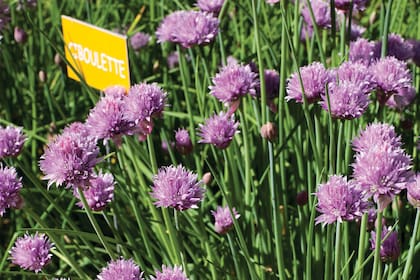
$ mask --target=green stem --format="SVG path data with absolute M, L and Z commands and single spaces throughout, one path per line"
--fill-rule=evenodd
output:
M 335 255 L 334 274 L 334 278 L 335 280 L 339 280 L 341 278 L 340 274 L 341 270 L 341 253 L 342 249 L 341 234 L 341 223 L 337 222 L 336 225 L 336 231 L 335 250 Z
M 409 279 L 410 271 L 412 267 L 412 263 L 414 255 L 414 251 L 416 243 L 416 236 L 419 228 L 420 212 L 420 208 L 417 208 L 417 210 L 414 227 L 413 229 L 412 236 L 410 241 L 410 245 L 408 253 L 406 262 L 404 268 L 403 274 L 402 276 L 402 280 L 407 280 Z
M 387 6 L 386 9 L 385 19 L 383 28 L 382 41 L 381 57 L 385 57 L 387 54 L 388 40 L 388 36 L 390 24 L 391 13 L 391 9 L 393 0 L 388 0 Z
M 275 190 L 274 181 L 274 168 L 273 151 L 272 144 L 270 141 L 268 144 L 269 157 L 270 167 L 270 172 L 269 181 L 271 201 L 273 220 L 273 226 L 275 241 L 275 248 L 277 265 L 278 271 L 279 279 L 286 279 L 284 262 L 282 241 L 280 237 L 280 233 L 281 229 L 280 220 L 278 216 L 278 205 L 279 205 Z
M 327 241 L 326 248 L 325 266 L 324 279 L 325 280 L 331 280 L 332 278 L 332 241 L 333 229 L 331 225 L 328 225 L 327 228 L 327 238 L 326 243 Z
M 83 204 L 84 209 L 87 215 L 89 220 L 95 231 L 98 237 L 105 249 L 108 254 L 111 258 L 111 259 L 115 259 L 115 258 L 114 254 L 105 238 L 105 237 L 94 216 L 87 202 L 83 192 L 81 188 L 79 187 L 78 186 L 77 190 L 81 200 Z
M 376 224 L 376 238 L 375 243 L 374 260 L 373 271 L 371 280 L 376 280 L 378 276 L 379 268 L 381 264 L 380 261 L 380 249 L 381 245 L 382 227 L 382 221 L 383 211 L 378 211 L 377 215 Z
M 363 269 L 362 265 L 364 261 L 365 256 L 366 240 L 366 231 L 368 220 L 368 215 L 369 214 L 365 213 L 362 218 L 360 228 L 359 240 L 358 251 L 358 256 L 355 271 L 358 271 L 360 268 L 360 274 L 359 279 L 362 280 L 363 278 Z

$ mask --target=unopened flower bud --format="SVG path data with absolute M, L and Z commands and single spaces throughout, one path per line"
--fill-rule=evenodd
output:
M 54 57 L 54 63 L 59 66 L 62 66 L 62 62 L 63 62 L 61 57 L 59 53 L 56 53 Z
M 307 204 L 308 202 L 308 195 L 307 191 L 302 191 L 298 193 L 296 197 L 296 201 L 297 205 L 302 206 Z
M 47 79 L 46 73 L 42 70 L 40 70 L 38 74 L 39 79 L 43 84 Z
M 27 33 L 21 28 L 16 26 L 14 29 L 14 38 L 17 43 L 22 44 L 26 42 L 27 40 Z
M 262 126 L 260 132 L 262 137 L 270 141 L 273 141 L 277 136 L 277 129 L 274 123 L 268 122 Z
M 208 172 L 204 174 L 202 178 L 203 183 L 206 185 L 207 185 L 211 184 L 212 180 L 212 176 L 210 172 Z
M 188 132 L 186 129 L 178 129 L 176 132 L 175 136 L 175 140 L 176 148 L 179 153 L 183 155 L 189 154 L 193 150 L 193 146 Z

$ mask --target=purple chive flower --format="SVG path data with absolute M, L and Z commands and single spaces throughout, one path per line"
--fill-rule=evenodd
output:
M 157 83 L 149 84 L 144 83 L 140 83 L 133 86 L 129 89 L 128 95 L 125 101 L 125 114 L 130 121 L 139 122 L 145 121 L 150 121 L 152 117 L 160 116 L 163 111 L 166 104 L 166 93 L 159 87 Z
M 134 263 L 133 259 L 126 260 L 121 258 L 114 261 L 110 261 L 107 266 L 103 268 L 101 272 L 97 277 L 98 280 L 113 280 L 117 279 L 132 280 L 143 280 L 142 275 L 143 277 L 143 272 L 140 272 L 140 269 L 138 265 Z
M 334 73 L 340 84 L 343 81 L 347 81 L 356 85 L 360 87 L 361 92 L 368 94 L 376 87 L 375 83 L 374 78 L 372 74 L 371 75 L 367 66 L 359 62 L 344 62 L 336 69 Z
M 413 63 L 420 67 L 420 40 L 415 40 L 411 39 L 407 41 L 410 45 L 411 44 L 413 52 L 411 58 Z
M 286 101 L 292 100 L 292 99 L 299 103 L 303 103 L 303 98 L 302 87 L 303 85 L 304 92 L 307 99 L 308 103 L 313 103 L 317 101 L 321 98 L 321 94 L 325 94 L 325 86 L 331 81 L 332 77 L 331 73 L 319 62 L 315 62 L 311 64 L 300 68 L 300 73 L 302 81 L 302 85 L 301 85 L 298 72 L 293 73 L 288 80 Z
M 187 276 L 185 274 L 182 270 L 182 266 L 176 266 L 176 264 L 173 268 L 162 265 L 162 271 L 155 271 L 156 275 L 156 277 L 151 276 L 151 280 L 188 280 Z
M 379 53 L 376 52 L 375 43 L 367 40 L 363 38 L 358 38 L 355 42 L 350 42 L 349 55 L 349 61 L 362 63 L 366 65 L 370 65 L 375 60 L 379 57 Z
M 351 4 L 352 2 L 353 6 L 353 11 L 360 11 L 364 10 L 368 1 L 369 0 L 335 0 L 335 7 L 340 10 L 346 11 L 350 10 Z
M 382 240 L 380 250 L 380 255 L 382 262 L 393 262 L 397 260 L 400 255 L 400 245 L 398 239 L 398 234 L 395 230 L 391 232 L 392 227 L 386 227 L 384 226 L 381 233 L 381 238 Z M 371 231 L 371 237 L 370 241 L 371 245 L 371 250 L 375 250 L 376 244 L 376 231 Z
M 177 51 L 174 51 L 169 54 L 167 58 L 167 62 L 169 69 L 171 69 L 179 65 L 179 55 Z
M 0 0 L 0 32 L 7 26 L 10 21 L 10 9 L 8 4 L 4 0 Z
M 215 114 L 209 118 L 205 120 L 205 124 L 199 124 L 199 131 L 198 135 L 202 138 L 198 143 L 203 143 L 212 144 L 220 149 L 224 149 L 229 145 L 233 138 L 236 133 L 238 133 L 238 129 L 239 123 L 235 121 L 233 115 L 230 117 L 225 114 L 222 111 L 219 115 Z
M 13 248 L 10 251 L 12 263 L 18 265 L 22 268 L 28 270 L 34 271 L 37 273 L 50 262 L 52 255 L 50 252 L 54 245 L 48 239 L 47 235 L 35 233 L 36 234 L 32 236 L 26 233 L 24 237 L 19 237 L 16 241 Z
M 115 184 L 113 175 L 108 173 L 104 174 L 101 173 L 94 178 L 90 180 L 90 187 L 83 191 L 85 197 L 88 205 L 93 211 L 100 211 L 104 209 L 113 199 L 114 195 L 114 186 Z M 83 204 L 81 201 L 76 204 L 83 209 Z M 78 192 L 75 192 L 77 198 L 79 198 Z
M 156 32 L 158 42 L 163 42 L 167 41 L 180 44 L 185 48 L 189 48 L 195 45 L 201 45 L 211 43 L 219 31 L 219 20 L 211 15 L 203 12 L 193 11 L 175 11 L 164 18 Z
M 112 85 L 114 86 L 110 86 L 104 89 L 104 95 L 107 96 L 111 96 L 117 99 L 123 99 L 126 94 L 127 96 L 127 91 L 125 87 L 118 85 Z
M 363 194 L 357 187 L 353 181 L 347 181 L 347 177 L 340 175 L 331 175 L 327 183 L 320 184 L 316 193 L 318 200 L 317 210 L 322 214 L 316 218 L 316 223 L 329 224 L 331 224 L 335 222 L 350 221 L 362 216 L 364 212 L 366 212 L 368 208 L 367 198 Z
M 366 150 L 356 154 L 355 161 L 352 165 L 353 169 L 353 177 L 359 184 L 361 188 L 367 195 L 372 196 L 374 200 L 378 205 L 379 212 L 385 209 L 395 196 L 401 192 L 412 181 L 413 173 L 411 169 L 411 159 L 408 155 L 404 153 L 402 149 L 393 147 L 390 143 L 386 142 L 379 143 Z
M 266 99 L 270 101 L 278 97 L 279 93 L 279 89 L 280 83 L 279 73 L 276 70 L 266 69 L 264 71 L 264 78 L 266 90 Z M 258 97 L 258 99 L 261 95 L 260 91 L 260 87 L 259 84 L 256 88 L 256 91 L 250 92 L 253 97 Z
M 180 153 L 184 155 L 191 153 L 193 148 L 193 144 L 192 144 L 188 131 L 185 129 L 181 129 L 181 128 L 177 130 L 175 134 L 175 142 L 176 148 L 178 151 Z
M 126 95 L 117 96 L 117 93 L 106 95 L 99 100 L 95 106 L 90 112 L 86 122 L 86 126 L 90 135 L 98 139 L 102 139 L 106 142 L 111 139 L 119 143 L 121 136 L 126 135 L 132 135 L 135 124 L 134 121 L 128 120 L 125 116 L 125 99 L 127 99 Z
M 157 200 L 154 204 L 159 207 L 171 207 L 181 211 L 192 208 L 198 208 L 198 204 L 203 198 L 205 189 L 201 187 L 202 181 L 197 181 L 197 175 L 185 169 L 182 165 L 178 165 L 177 167 L 171 166 L 160 168 L 157 175 L 153 176 L 153 184 L 151 196 Z
M 411 205 L 412 205 L 417 208 L 420 208 L 420 173 L 417 173 L 415 176 L 415 180 L 411 183 L 407 185 L 407 198 Z
M 271 5 L 273 5 L 281 1 L 279 0 L 266 0 L 266 4 L 267 3 Z
M 22 187 L 21 178 L 18 177 L 16 170 L 12 167 L 4 167 L 0 165 L 0 216 L 4 216 L 3 215 L 8 208 L 19 208 L 19 204 L 21 203 L 21 198 L 19 192 Z
M 326 94 L 321 95 L 322 98 L 321 105 L 323 109 L 330 113 L 333 118 L 344 119 L 352 119 L 360 117 L 367 109 L 370 102 L 369 97 L 364 91 L 362 85 L 353 83 L 348 81 L 342 81 L 338 84 L 334 83 L 329 84 L 328 97 Z
M 220 234 L 224 234 L 226 233 L 233 227 L 234 223 L 230 210 L 228 206 L 224 207 L 218 206 L 217 207 L 216 211 L 211 211 L 211 212 L 215 219 L 215 231 Z M 232 208 L 233 217 L 237 220 L 240 216 L 235 209 L 236 208 Z
M 250 65 L 243 65 L 236 63 L 229 63 L 229 64 L 221 68 L 220 72 L 212 79 L 214 85 L 209 87 L 210 93 L 214 96 L 220 101 L 226 103 L 230 103 L 237 100 L 248 93 L 255 96 L 255 89 L 258 84 L 257 78 L 257 74 L 252 71 Z
M 331 23 L 330 8 L 329 3 L 325 2 L 321 0 L 311 0 L 310 2 L 314 16 L 315 24 L 320 27 L 325 28 L 329 28 L 331 27 Z M 305 22 L 308 26 L 313 26 L 313 24 L 309 7 L 305 0 L 305 2 L 301 11 L 301 13 Z
M 388 39 L 387 56 L 392 56 L 398 59 L 399 60 L 406 61 L 412 57 L 413 55 L 413 48 L 412 44 L 411 44 L 399 35 L 397 34 L 393 34 L 393 33 L 388 35 Z M 382 46 L 382 41 L 378 41 L 376 46 L 379 52 L 381 50 Z
M 7 126 L 6 128 L 0 127 L 0 158 L 9 157 L 15 157 L 19 155 L 22 150 L 24 144 L 26 140 L 26 138 L 22 131 L 22 128 L 18 127 Z
M 146 34 L 148 33 L 140 32 L 136 32 L 130 39 L 130 44 L 133 49 L 133 50 L 137 51 L 148 44 L 150 40 L 150 35 Z
M 212 13 L 216 15 L 219 13 L 223 5 L 225 0 L 197 0 L 197 5 L 201 11 Z
M 412 88 L 412 79 L 406 63 L 397 59 L 394 57 L 386 57 L 381 59 L 371 66 L 371 71 L 374 77 L 378 92 L 377 97 L 381 104 L 385 104 L 391 95 Z
M 46 175 L 42 178 L 48 181 L 48 188 L 54 183 L 59 187 L 63 184 L 67 187 L 84 187 L 89 186 L 89 182 L 93 177 L 93 167 L 102 160 L 98 157 L 99 153 L 99 149 L 96 145 L 96 139 L 83 134 L 68 132 L 60 135 L 50 142 L 41 158 L 39 163 L 41 171 Z
M 350 35 L 350 39 L 351 41 L 355 41 L 362 36 L 362 35 L 366 30 L 366 28 L 353 22 L 351 24 Z
M 76 134 L 83 138 L 88 137 L 90 137 L 89 131 L 86 126 L 86 125 L 80 122 L 74 122 L 64 128 L 62 132 L 62 134 Z
M 416 95 L 416 91 L 413 86 L 408 88 L 403 88 L 401 89 L 396 93 L 390 96 L 386 102 L 385 105 L 393 109 L 400 110 L 400 111 L 411 104 L 415 99 Z
M 353 150 L 359 153 L 368 152 L 372 148 L 377 145 L 382 145 L 385 143 L 395 149 L 400 149 L 402 145 L 401 139 L 402 138 L 395 133 L 395 129 L 392 125 L 379 123 L 372 123 L 359 133 L 359 136 L 355 137 L 352 141 Z

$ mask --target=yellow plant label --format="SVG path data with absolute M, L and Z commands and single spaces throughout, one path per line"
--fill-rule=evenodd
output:
M 65 56 L 70 65 L 67 65 L 68 76 L 73 79 L 79 81 L 83 78 L 89 86 L 102 90 L 113 85 L 120 85 L 129 89 L 130 85 L 130 78 L 127 45 L 127 37 L 95 26 L 67 16 L 63 15 L 61 17 L 64 41 L 65 43 Z

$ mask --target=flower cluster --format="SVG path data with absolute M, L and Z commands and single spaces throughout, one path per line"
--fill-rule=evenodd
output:
M 177 151 L 181 154 L 185 155 L 191 153 L 193 149 L 193 145 L 188 132 L 186 129 L 181 129 L 181 128 L 177 130 L 175 134 L 175 144 Z
M 197 175 L 185 169 L 182 165 L 176 167 L 172 166 L 163 167 L 159 169 L 158 174 L 153 177 L 153 183 L 151 196 L 158 201 L 154 203 L 159 207 L 171 207 L 181 211 L 193 208 L 198 208 L 197 204 L 202 200 L 205 190 L 202 186 L 202 181 L 197 181 Z
M 22 187 L 21 178 L 18 177 L 15 168 L 11 167 L 6 167 L 0 166 L 0 216 L 4 216 L 3 215 L 8 208 L 18 208 L 20 203 L 22 199 L 19 194 L 19 192 Z
M 212 80 L 214 85 L 209 87 L 210 93 L 214 96 L 220 101 L 226 103 L 230 103 L 237 100 L 248 93 L 252 95 L 256 94 L 255 90 L 257 85 L 258 85 L 257 74 L 252 71 L 250 65 L 242 65 L 238 63 L 234 62 L 230 62 L 220 70 Z
M 0 125 L 0 158 L 9 157 L 15 157 L 20 154 L 21 151 L 26 140 L 26 138 L 22 131 L 22 128 L 18 127 L 8 126 L 4 128 Z
M 318 200 L 317 210 L 322 214 L 316 218 L 316 223 L 330 224 L 335 222 L 350 221 L 362 216 L 364 212 L 366 212 L 368 208 L 368 204 L 367 199 L 355 183 L 354 181 L 347 181 L 347 178 L 340 175 L 334 175 L 329 177 L 328 182 L 319 185 L 318 190 L 316 193 Z
M 99 275 L 97 275 L 97 280 L 113 280 L 117 279 L 132 280 L 143 280 L 142 275 L 143 277 L 143 272 L 140 272 L 140 269 L 138 265 L 134 263 L 133 259 L 126 260 L 121 258 L 114 261 L 110 261 L 107 266 L 103 268 Z
M 113 175 L 108 173 L 105 174 L 99 173 L 96 177 L 90 180 L 90 186 L 85 190 L 83 190 L 83 194 L 85 198 L 90 209 L 96 211 L 100 211 L 104 209 L 113 199 L 114 195 L 114 186 L 115 184 Z M 83 208 L 83 204 L 80 200 L 77 204 L 79 207 Z M 79 194 L 75 191 L 75 196 L 79 199 Z
M 219 13 L 225 1 L 226 0 L 197 0 L 197 5 L 201 11 L 212 13 L 213 13 L 216 15 Z
M 382 211 L 392 200 L 394 196 L 402 191 L 413 179 L 413 173 L 411 169 L 411 158 L 402 150 L 400 138 L 396 136 L 393 127 L 387 125 L 377 124 L 372 124 L 363 131 L 353 141 L 353 145 L 357 151 L 353 165 L 353 177 L 360 186 L 363 191 L 377 202 L 379 211 Z
M 219 20 L 211 15 L 203 12 L 193 11 L 176 11 L 165 17 L 156 31 L 158 42 L 163 42 L 167 41 L 179 44 L 185 48 L 189 48 L 195 45 L 209 44 L 213 40 L 219 31 Z
M 184 272 L 182 271 L 182 267 L 176 265 L 172 268 L 164 265 L 162 265 L 162 271 L 155 271 L 156 277 L 151 276 L 150 280 L 188 280 L 188 279 Z
M 216 210 L 217 211 L 211 211 L 212 215 L 214 216 L 215 222 L 215 231 L 220 234 L 224 234 L 226 233 L 233 227 L 234 223 L 231 213 L 231 212 L 228 206 L 224 207 L 218 206 Z M 233 217 L 237 220 L 240 216 L 237 212 L 235 208 L 232 208 Z
M 228 115 L 222 112 L 222 113 L 214 115 L 207 119 L 204 124 L 199 124 L 199 132 L 198 134 L 201 138 L 198 143 L 206 143 L 211 144 L 215 146 L 220 149 L 225 149 L 230 143 L 233 139 L 234 135 L 238 133 L 238 129 L 239 123 L 235 121 L 233 115 L 229 117 Z
M 381 260 L 388 263 L 397 260 L 400 255 L 400 245 L 398 239 L 398 233 L 395 231 L 391 231 L 391 228 L 384 226 L 381 233 L 381 237 L 380 256 Z M 371 237 L 370 241 L 371 245 L 371 250 L 375 250 L 376 244 L 376 231 L 371 231 Z
M 43 154 L 39 163 L 41 171 L 46 175 L 42 178 L 48 181 L 48 188 L 54 183 L 58 186 L 65 185 L 65 187 L 80 187 L 84 188 L 90 185 L 89 181 L 94 177 L 94 166 L 102 160 L 99 157 L 99 149 L 96 144 L 96 138 L 86 135 L 85 132 L 77 133 L 69 129 L 51 141 Z
M 12 263 L 18 265 L 22 268 L 28 270 L 34 271 L 37 273 L 45 266 L 50 262 L 52 255 L 50 252 L 54 245 L 48 239 L 47 235 L 35 233 L 36 234 L 32 236 L 26 233 L 24 237 L 19 237 L 16 241 L 13 248 L 10 251 Z
M 151 38 L 149 34 L 142 32 L 136 32 L 130 39 L 130 44 L 133 49 L 133 50 L 137 51 L 139 50 L 148 44 Z
M 329 70 L 326 69 L 320 62 L 315 62 L 307 66 L 301 67 L 298 73 L 293 73 L 288 80 L 287 87 L 287 92 L 286 101 L 292 100 L 292 99 L 299 103 L 303 103 L 303 97 L 304 95 L 309 103 L 313 103 L 321 99 L 321 94 L 325 94 L 325 88 L 328 83 L 332 80 L 332 76 Z

